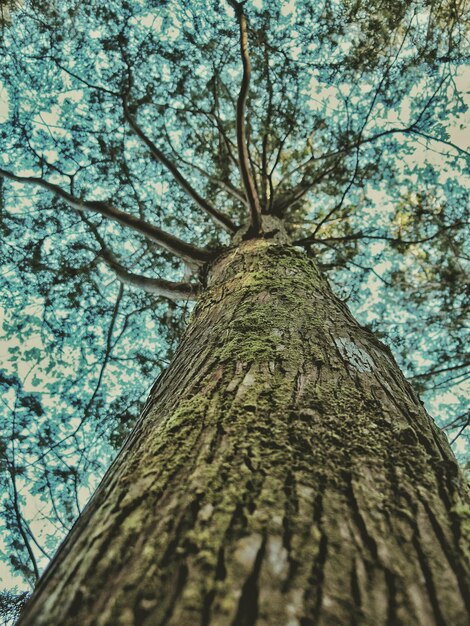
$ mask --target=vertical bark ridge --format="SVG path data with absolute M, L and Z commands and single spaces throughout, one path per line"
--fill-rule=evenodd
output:
M 261 566 L 264 556 L 266 548 L 266 537 L 263 537 L 254 562 L 253 569 L 243 585 L 235 617 L 231 626 L 255 626 L 258 616 L 259 577 L 261 570 Z
M 223 254 L 209 270 L 208 280 L 171 367 L 160 379 L 135 430 L 40 584 L 19 626 L 240 626 L 443 626 L 466 626 L 469 572 L 463 549 L 466 490 L 446 442 L 399 371 L 389 351 L 355 321 L 306 256 L 290 246 L 260 239 L 246 241 Z
M 387 588 L 387 612 L 386 617 L 385 626 L 394 626 L 397 622 L 397 611 L 396 613 L 397 606 L 395 576 L 390 570 L 386 569 L 385 572 L 385 580 Z
M 356 559 L 354 559 L 350 574 L 350 582 L 351 594 L 355 607 L 351 613 L 350 622 L 350 626 L 357 626 L 361 619 L 362 603 L 362 599 L 357 570 L 358 566 Z
M 430 523 L 447 561 L 454 574 L 456 582 L 458 584 L 469 615 L 470 615 L 470 589 L 465 580 L 465 573 L 462 567 L 462 564 L 459 558 L 459 546 L 458 539 L 452 532 L 452 537 L 453 543 L 446 535 L 445 526 L 440 522 L 427 501 L 420 496 L 420 501 L 427 514 Z M 455 527 L 452 524 L 451 528 L 453 532 Z
M 416 526 L 413 536 L 413 544 L 420 563 L 428 593 L 434 616 L 436 626 L 446 626 L 439 604 L 439 602 L 431 569 L 425 554 L 422 548 L 418 530 Z

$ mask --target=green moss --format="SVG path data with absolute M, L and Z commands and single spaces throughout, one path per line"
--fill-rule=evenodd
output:
M 195 419 L 203 417 L 206 413 L 209 400 L 201 394 L 197 394 L 191 398 L 181 403 L 178 407 L 164 422 L 164 428 L 168 433 L 175 434 L 188 423 L 188 417 L 193 424 Z
M 248 241 L 245 246 L 250 254 L 244 255 L 242 245 L 235 256 L 233 251 L 228 251 L 217 262 L 213 270 L 214 279 L 211 288 L 206 291 L 200 302 L 199 309 L 200 314 L 209 309 L 217 302 L 222 300 L 230 311 L 235 303 L 235 310 L 222 334 L 226 339 L 217 352 L 217 357 L 222 361 L 237 359 L 242 362 L 265 361 L 274 360 L 280 353 L 284 359 L 298 355 L 299 345 L 292 345 L 292 337 L 281 338 L 277 329 L 285 329 L 298 322 L 293 317 L 293 311 L 299 308 L 299 303 L 307 300 L 301 296 L 320 287 L 320 278 L 315 267 L 303 253 L 287 246 L 270 245 L 261 240 L 256 245 Z
M 462 503 L 454 506 L 451 510 L 462 522 L 462 524 L 470 533 L 470 505 Z

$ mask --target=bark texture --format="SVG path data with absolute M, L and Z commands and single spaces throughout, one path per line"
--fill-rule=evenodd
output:
M 243 242 L 220 257 L 208 272 L 208 287 L 202 294 L 173 363 L 156 385 L 142 418 L 92 500 L 44 576 L 21 621 L 21 626 L 279 626 L 467 626 L 469 605 L 468 532 L 469 508 L 464 502 L 465 487 L 445 437 L 437 429 L 397 367 L 388 349 L 353 319 L 345 305 L 335 298 L 310 259 L 294 247 L 260 239 Z

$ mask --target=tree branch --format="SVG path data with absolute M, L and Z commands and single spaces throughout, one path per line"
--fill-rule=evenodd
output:
M 127 284 L 144 290 L 150 293 L 169 298 L 173 300 L 181 299 L 188 300 L 192 299 L 195 300 L 199 289 L 198 285 L 185 282 L 174 282 L 161 279 L 155 279 L 142 276 L 128 271 L 120 262 L 106 244 L 97 227 L 84 216 L 83 219 L 91 230 L 95 238 L 101 249 L 99 256 L 103 259 L 106 264 L 116 275 L 122 284 Z M 107 361 L 111 347 L 109 335 L 105 362 Z M 118 300 L 119 301 L 121 297 L 122 293 L 121 291 Z M 116 315 L 117 309 L 114 310 Z
M 31 547 L 24 525 L 24 519 L 20 511 L 19 500 L 15 477 L 15 468 L 14 465 L 8 468 L 10 475 L 13 488 L 13 507 L 18 528 L 30 560 L 35 581 L 36 582 L 40 576 L 36 558 Z
M 464 226 L 468 222 L 460 221 L 440 228 L 436 232 L 431 235 L 414 240 L 406 239 L 384 235 L 376 235 L 361 231 L 356 233 L 352 233 L 344 236 L 317 238 L 314 233 L 305 238 L 294 241 L 293 245 L 323 244 L 327 245 L 332 242 L 344 242 L 363 239 L 386 241 L 393 244 L 414 245 L 425 243 L 437 237 L 445 231 Z
M 203 209 L 211 216 L 215 223 L 222 227 L 229 232 L 232 233 L 237 230 L 237 226 L 226 216 L 216 209 L 208 202 L 195 190 L 181 173 L 172 161 L 150 140 L 137 123 L 130 113 L 126 96 L 123 96 L 123 104 L 124 116 L 133 131 L 147 147 L 154 158 L 159 162 L 163 164 L 183 190 Z
M 74 209 L 80 212 L 94 212 L 139 232 L 162 248 L 177 256 L 190 265 L 202 265 L 214 256 L 211 252 L 188 243 L 142 220 L 115 207 L 111 203 L 100 201 L 87 201 L 77 198 L 58 186 L 40 178 L 19 176 L 0 168 L 0 176 L 4 177 L 16 182 L 38 186 L 48 190 L 58 197 L 62 199 Z
M 165 133 L 168 144 L 172 152 L 180 162 L 196 170 L 208 180 L 218 186 L 222 190 L 247 206 L 247 201 L 241 190 L 239 190 L 228 180 L 223 180 L 217 176 L 213 176 L 202 167 L 195 164 L 179 155 L 172 143 L 168 131 L 165 125 Z
M 378 86 L 375 94 L 362 125 L 354 141 L 332 152 L 326 153 L 317 157 L 312 156 L 289 172 L 287 175 L 282 178 L 278 186 L 285 180 L 289 179 L 293 174 L 306 168 L 314 162 L 327 159 L 333 157 L 345 156 L 353 150 L 356 150 L 362 146 L 376 141 L 382 138 L 398 134 L 420 136 L 430 141 L 434 141 L 442 143 L 449 146 L 464 156 L 469 156 L 470 153 L 449 140 L 443 139 L 430 135 L 419 129 L 419 124 L 424 114 L 431 104 L 449 77 L 447 75 L 442 77 L 436 89 L 426 102 L 422 108 L 416 119 L 407 126 L 400 128 L 393 128 L 381 131 L 363 139 L 363 133 L 368 121 L 382 82 Z M 302 195 L 318 182 L 316 178 L 307 183 L 305 173 L 302 181 L 281 197 L 278 202 L 274 202 L 273 209 L 273 213 L 285 211 L 292 204 L 299 199 L 299 192 Z
M 293 204 L 298 201 L 313 187 L 336 168 L 339 160 L 336 160 L 331 166 L 326 169 L 321 171 L 312 179 L 308 181 L 303 178 L 302 181 L 285 194 L 279 197 L 273 202 L 272 213 L 275 215 L 280 216 L 284 215 L 287 209 Z
M 466 157 L 470 156 L 470 152 L 460 147 L 454 143 L 448 140 L 433 136 L 426 133 L 416 128 L 411 127 L 407 130 L 413 134 L 420 136 L 429 141 L 434 141 L 448 146 L 452 148 Z
M 77 74 L 71 70 L 62 65 L 55 57 L 51 57 L 52 61 L 55 63 L 58 68 L 89 88 L 95 90 L 111 95 L 115 97 L 119 97 L 119 93 L 111 90 L 103 86 L 97 85 L 92 83 L 81 77 Z
M 314 239 L 316 235 L 322 227 L 342 206 L 346 197 L 353 185 L 356 178 L 358 172 L 359 160 L 359 156 L 360 146 L 358 146 L 356 150 L 355 168 L 352 176 L 344 190 L 341 197 L 340 201 L 334 205 L 334 206 L 319 222 L 316 226 L 312 236 Z
M 15 457 L 16 451 L 15 445 L 16 431 L 16 404 L 13 412 L 12 433 L 11 443 L 12 447 L 12 457 L 10 461 L 7 457 L 6 460 L 6 464 L 11 480 L 11 484 L 13 492 L 12 496 L 13 511 L 14 509 L 16 523 L 30 560 L 35 583 L 39 578 L 39 571 L 36 559 L 31 547 L 24 525 L 24 519 L 21 513 L 19 495 L 16 482 L 16 476 L 17 470 Z
M 240 34 L 240 46 L 243 68 L 243 75 L 237 105 L 237 139 L 240 170 L 242 179 L 250 210 L 252 227 L 257 234 L 261 231 L 261 209 L 259 200 L 250 166 L 250 160 L 246 134 L 245 121 L 245 108 L 251 74 L 251 66 L 248 51 L 247 22 L 246 17 L 243 11 L 243 3 L 232 0 L 228 0 L 235 12 L 239 24 Z
M 263 133 L 262 142 L 261 171 L 261 185 L 264 204 L 271 206 L 272 190 L 272 181 L 268 171 L 268 146 L 271 133 L 273 98 L 273 86 L 270 73 L 268 52 L 266 45 L 264 48 L 264 59 L 266 70 L 266 84 L 268 95 L 266 116 Z
M 426 372 L 414 375 L 409 377 L 409 380 L 415 380 L 419 378 L 429 378 L 437 374 L 466 368 L 470 366 L 470 362 L 464 362 L 457 365 L 440 368 L 430 369 Z
M 205 115 L 210 122 L 217 130 L 220 138 L 223 142 L 227 151 L 227 153 L 230 159 L 238 169 L 240 167 L 239 163 L 232 150 L 232 144 L 234 148 L 235 147 L 232 141 L 227 134 L 223 126 L 223 123 L 219 116 L 213 111 Z
M 187 282 L 174 282 L 161 279 L 150 278 L 132 273 L 127 270 L 121 265 L 117 259 L 109 250 L 102 248 L 101 255 L 108 266 L 122 283 L 142 289 L 153 294 L 175 300 L 181 299 L 188 300 L 193 300 L 197 299 L 198 285 Z

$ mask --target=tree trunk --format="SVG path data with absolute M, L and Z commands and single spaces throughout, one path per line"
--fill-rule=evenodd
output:
M 220 626 L 467 625 L 469 568 L 464 545 L 468 537 L 469 508 L 463 504 L 465 487 L 447 442 L 401 374 L 389 350 L 356 323 L 343 303 L 336 299 L 310 259 L 294 247 L 260 239 L 246 241 L 224 253 L 209 270 L 208 281 L 172 364 L 157 384 L 135 430 L 43 578 L 19 623 L 27 626 Z

